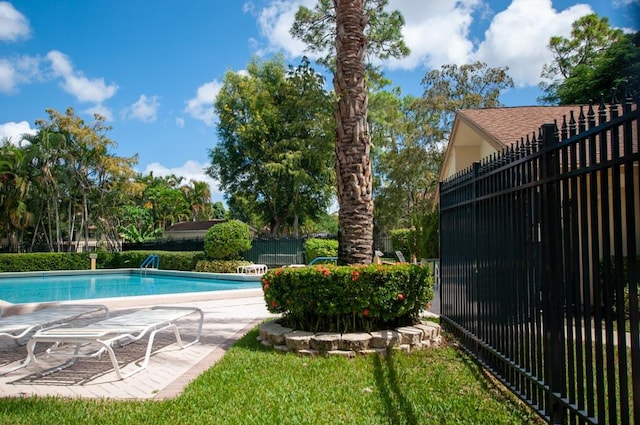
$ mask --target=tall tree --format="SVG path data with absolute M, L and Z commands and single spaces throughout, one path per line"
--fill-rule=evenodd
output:
M 36 206 L 34 213 L 37 218 L 37 230 L 32 242 L 41 241 L 51 250 L 71 249 L 74 236 L 81 235 L 75 242 L 76 247 L 81 237 L 88 245 L 89 233 L 89 226 L 96 226 L 106 217 L 99 215 L 105 210 L 100 206 L 106 199 L 104 193 L 119 188 L 114 183 L 126 181 L 134 175 L 131 167 L 136 163 L 136 158 L 121 158 L 114 155 L 109 150 L 115 146 L 115 142 L 106 137 L 106 132 L 111 129 L 104 124 L 104 117 L 95 114 L 93 123 L 87 125 L 81 117 L 76 116 L 72 108 L 68 108 L 63 114 L 53 109 L 46 109 L 50 120 L 37 120 L 38 132 L 34 135 L 25 137 L 29 142 L 27 149 L 33 176 L 32 182 L 37 188 L 32 199 Z
M 28 206 L 28 201 L 31 184 L 31 180 L 28 157 L 25 150 L 6 141 L 0 145 L 0 203 L 3 213 L 0 219 L 0 226 L 4 229 L 10 252 L 22 252 L 24 231 L 32 224 L 34 216 Z
M 408 49 L 402 40 L 400 31 L 404 21 L 399 11 L 389 13 L 385 10 L 389 0 L 319 0 L 313 10 L 301 7 L 296 14 L 296 19 L 291 31 L 292 35 L 305 42 L 309 51 L 320 54 L 319 62 L 328 67 L 334 74 L 334 89 L 337 99 L 335 106 L 336 133 L 335 142 L 338 200 L 339 206 L 339 238 L 338 263 L 343 264 L 369 264 L 373 257 L 373 195 L 370 151 L 371 147 L 367 119 L 367 107 L 368 97 L 365 59 L 376 57 L 383 59 L 408 55 Z
M 422 85 L 425 89 L 421 98 L 417 99 L 414 107 L 417 113 L 416 117 L 419 121 L 420 130 L 426 141 L 433 143 L 442 143 L 448 139 L 455 116 L 455 112 L 460 109 L 486 108 L 500 106 L 499 96 L 502 91 L 514 86 L 513 80 L 508 74 L 508 67 L 489 67 L 486 63 L 477 62 L 470 64 L 464 64 L 459 66 L 454 64 L 443 65 L 440 70 L 428 71 L 422 81 Z
M 549 48 L 553 55 L 553 60 L 544 66 L 540 76 L 544 79 L 539 85 L 545 94 L 538 99 L 544 103 L 557 104 L 586 103 L 590 100 L 594 100 L 616 88 L 620 94 L 624 91 L 624 86 L 629 85 L 637 92 L 639 85 L 640 44 L 638 34 L 625 34 L 619 29 L 612 28 L 607 18 L 591 14 L 580 18 L 572 24 L 572 30 L 569 38 L 558 36 L 550 37 Z
M 228 72 L 214 106 L 220 119 L 218 131 L 221 141 L 210 153 L 211 164 L 207 172 L 219 181 L 226 194 L 231 210 L 246 219 L 256 213 L 264 219 L 273 235 L 279 234 L 282 227 L 289 224 L 295 227 L 306 217 L 312 218 L 328 206 L 334 180 L 331 166 L 331 137 L 334 130 L 331 118 L 331 98 L 324 88 L 324 79 L 310 67 L 308 61 L 303 60 L 300 66 L 286 72 L 282 57 L 261 63 L 254 59 L 247 67 L 248 75 Z
M 441 69 L 428 72 L 422 82 L 425 89 L 422 97 L 416 99 L 411 96 L 401 97 L 399 92 L 377 92 L 372 95 L 370 123 L 379 148 L 376 164 L 377 183 L 376 190 L 376 225 L 382 232 L 398 227 L 410 228 L 417 232 L 419 244 L 417 254 L 424 256 L 434 256 L 438 253 L 437 234 L 437 215 L 433 209 L 438 181 L 446 144 L 456 110 L 467 108 L 494 107 L 500 105 L 499 96 L 502 90 L 513 86 L 512 80 L 508 77 L 506 68 L 490 68 L 482 63 L 460 65 L 445 65 Z

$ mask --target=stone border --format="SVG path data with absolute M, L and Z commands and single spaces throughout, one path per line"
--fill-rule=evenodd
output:
M 357 355 L 378 354 L 385 354 L 389 349 L 393 349 L 408 352 L 439 346 L 441 339 L 441 329 L 439 324 L 427 320 L 412 326 L 400 327 L 390 330 L 356 333 L 315 333 L 296 330 L 285 327 L 275 321 L 271 321 L 260 324 L 258 340 L 264 345 L 271 347 L 278 351 L 295 353 L 306 356 L 329 355 L 337 355 L 351 358 Z

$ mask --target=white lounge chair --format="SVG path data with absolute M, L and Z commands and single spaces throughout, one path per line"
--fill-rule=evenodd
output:
M 13 339 L 18 343 L 21 339 L 26 337 L 31 333 L 37 331 L 65 325 L 74 320 L 86 315 L 103 311 L 105 318 L 109 316 L 109 309 L 104 305 L 76 304 L 63 304 L 27 313 L 4 317 L 0 317 L 0 337 L 7 337 Z
M 196 307 L 174 306 L 155 306 L 127 314 L 93 323 L 85 327 L 77 328 L 57 328 L 40 331 L 35 333 L 27 345 L 27 357 L 25 365 L 32 361 L 37 361 L 34 351 L 36 344 L 40 342 L 55 343 L 53 350 L 63 344 L 69 344 L 76 345 L 71 360 L 60 367 L 61 369 L 72 365 L 78 357 L 96 357 L 107 351 L 118 379 L 124 379 L 144 369 L 148 365 L 155 336 L 157 332 L 168 329 L 173 329 L 179 348 L 186 348 L 198 342 L 201 334 L 204 317 L 202 310 Z M 144 359 L 141 365 L 128 373 L 123 374 L 117 360 L 113 347 L 117 343 L 125 345 L 143 338 L 148 334 L 149 338 Z M 199 322 L 195 339 L 187 344 L 183 343 L 176 322 L 194 313 L 199 313 Z M 93 349 L 85 353 L 80 353 L 80 349 L 87 344 L 94 345 Z M 99 347 L 96 351 L 95 343 Z

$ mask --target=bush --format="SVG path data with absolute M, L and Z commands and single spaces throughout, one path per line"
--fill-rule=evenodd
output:
M 220 273 L 236 273 L 239 266 L 248 265 L 252 263 L 244 260 L 215 260 L 211 261 L 207 260 L 199 260 L 196 265 L 195 271 L 199 272 Z
M 0 272 L 52 271 L 57 270 L 88 270 L 90 266 L 90 253 L 24 253 L 20 254 L 0 254 Z M 148 255 L 155 254 L 160 256 L 160 268 L 166 270 L 194 271 L 197 261 L 204 258 L 204 252 L 142 251 L 127 251 L 113 253 L 97 252 L 96 267 L 100 269 L 138 268 Z
M 89 253 L 34 253 L 12 254 L 0 254 L 0 272 L 50 271 L 55 270 L 85 270 L 90 268 L 90 262 Z
M 305 260 L 307 264 L 314 259 L 318 257 L 336 257 L 338 254 L 338 240 L 327 239 L 309 238 L 304 243 L 304 250 Z
M 238 220 L 232 220 L 212 226 L 207 232 L 204 241 L 204 249 L 208 258 L 220 260 L 235 259 L 239 258 L 241 252 L 248 251 L 251 247 L 251 235 L 248 225 Z
M 392 245 L 394 251 L 400 251 L 404 254 L 406 259 L 409 260 L 413 255 L 417 256 L 417 248 L 416 233 L 414 230 L 406 229 L 397 229 L 391 231 L 391 235 Z
M 417 323 L 420 311 L 433 299 L 434 278 L 429 268 L 417 265 L 403 264 L 398 265 L 340 266 L 327 265 L 297 268 L 281 268 L 268 271 L 262 278 L 265 299 L 269 312 L 283 314 L 282 324 L 295 329 L 316 332 L 328 331 L 339 332 L 368 331 Z

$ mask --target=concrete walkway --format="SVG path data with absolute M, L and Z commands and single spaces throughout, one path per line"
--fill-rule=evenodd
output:
M 178 349 L 172 331 L 159 332 L 153 346 L 153 353 L 146 369 L 123 380 L 117 380 L 107 354 L 97 359 L 79 359 L 73 366 L 48 374 L 42 372 L 64 362 L 65 358 L 40 353 L 39 362 L 0 377 L 0 397 L 47 395 L 66 397 L 129 399 L 162 399 L 175 397 L 181 393 L 186 385 L 221 358 L 230 346 L 260 322 L 272 316 L 266 309 L 261 289 L 253 290 L 223 291 L 214 293 L 153 297 L 135 297 L 115 299 L 92 300 L 91 303 L 103 303 L 109 307 L 111 316 L 117 316 L 148 305 L 190 305 L 200 307 L 204 313 L 204 324 L 200 342 L 183 350 Z M 26 357 L 26 349 L 0 340 L 0 374 L 16 365 Z M 144 356 L 148 338 L 116 350 L 117 357 L 126 364 L 123 369 L 123 374 Z M 183 320 L 180 330 L 185 340 L 192 338 L 196 331 L 197 317 L 193 315 Z

